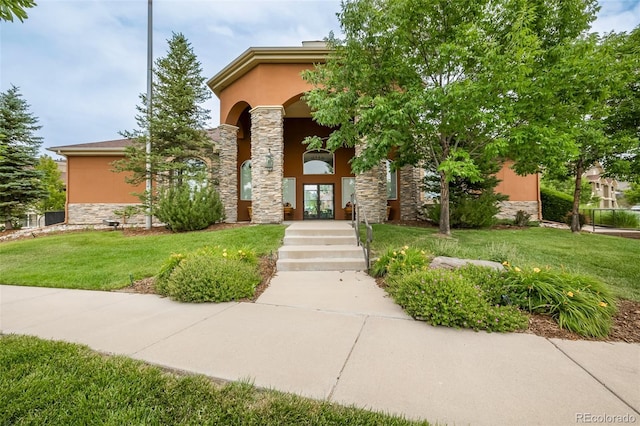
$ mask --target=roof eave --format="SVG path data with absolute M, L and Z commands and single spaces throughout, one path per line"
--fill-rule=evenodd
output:
M 331 50 L 325 46 L 305 46 L 301 47 L 251 47 L 244 52 L 214 76 L 206 83 L 218 98 L 223 90 L 256 66 L 260 64 L 312 64 L 325 62 L 327 57 Z

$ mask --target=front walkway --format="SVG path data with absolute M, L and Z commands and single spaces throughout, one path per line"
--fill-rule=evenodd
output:
M 434 327 L 409 319 L 365 273 L 349 272 L 277 272 L 268 290 L 254 303 L 182 304 L 152 295 L 8 286 L 0 286 L 0 327 L 3 333 L 24 334 L 85 344 L 99 351 L 125 355 L 159 365 L 227 380 L 251 379 L 257 386 L 274 388 L 307 396 L 451 424 L 496 425 L 563 425 L 579 423 L 589 416 L 631 416 L 640 422 L 640 344 L 569 341 L 543 338 L 526 334 L 494 334 Z

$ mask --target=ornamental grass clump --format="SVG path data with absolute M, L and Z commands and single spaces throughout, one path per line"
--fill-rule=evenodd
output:
M 592 337 L 604 337 L 608 335 L 612 325 L 612 318 L 616 311 L 615 299 L 610 290 L 604 283 L 592 277 L 553 270 L 536 268 L 522 270 L 508 265 L 509 269 L 505 277 L 505 283 L 513 299 L 522 308 L 531 312 L 547 314 L 553 317 L 561 328 L 570 330 L 583 336 Z
M 375 277 L 381 277 L 387 275 L 395 275 L 427 269 L 430 261 L 430 257 L 425 251 L 414 248 L 409 248 L 407 245 L 399 249 L 387 249 L 380 258 L 376 261 L 371 269 L 371 275 Z
M 261 280 L 256 257 L 253 252 L 245 250 L 231 250 L 206 247 L 188 255 L 176 254 L 172 255 L 163 265 L 156 279 L 156 292 L 182 302 L 225 302 L 254 296 L 255 289 Z
M 519 311 L 516 307 L 495 305 L 489 303 L 482 288 L 458 271 L 440 269 L 428 270 L 413 272 L 397 276 L 390 276 L 388 290 L 396 302 L 405 309 L 408 314 L 417 319 L 424 320 L 434 325 L 441 325 L 450 327 L 503 332 L 527 328 L 528 321 L 526 315 Z

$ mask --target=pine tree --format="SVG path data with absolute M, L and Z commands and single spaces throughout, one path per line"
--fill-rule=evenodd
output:
M 116 170 L 133 172 L 128 182 L 138 184 L 146 180 L 146 151 L 147 131 L 151 133 L 151 176 L 156 185 L 172 181 L 174 177 L 190 171 L 193 158 L 210 158 L 213 154 L 213 145 L 205 130 L 206 122 L 209 118 L 209 111 L 199 106 L 212 96 L 206 87 L 201 65 L 184 35 L 174 33 L 172 38 L 168 41 L 169 48 L 167 56 L 159 59 L 155 62 L 151 114 L 148 113 L 146 93 L 140 95 L 141 104 L 137 108 L 138 114 L 136 118 L 139 129 L 120 133 L 125 137 L 132 139 L 134 143 L 127 150 L 125 159 L 115 163 Z M 149 201 L 149 194 L 140 194 L 142 200 L 146 205 Z
M 4 222 L 6 229 L 13 229 L 13 222 L 29 208 L 34 203 L 46 195 L 41 183 L 42 173 L 35 168 L 38 162 L 38 151 L 42 143 L 42 138 L 35 135 L 36 131 L 42 127 L 37 125 L 37 118 L 29 112 L 29 105 L 22 97 L 17 87 L 13 86 L 5 92 L 0 93 L 0 221 Z

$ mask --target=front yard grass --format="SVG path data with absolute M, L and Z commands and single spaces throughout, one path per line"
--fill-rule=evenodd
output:
M 328 425 L 356 424 L 361 425 L 428 425 L 427 422 L 415 422 L 379 413 L 341 406 L 324 401 L 316 401 L 274 391 L 259 390 L 247 383 L 216 384 L 203 376 L 180 376 L 125 357 L 100 355 L 83 346 L 43 340 L 32 337 L 6 335 L 0 337 L 0 399 L 0 424 L 25 425 L 55 424 L 60 425 L 124 425 L 131 424 L 178 425 L 297 425 L 301 424 Z
M 438 235 L 435 228 L 406 226 L 391 224 L 374 224 L 373 258 L 380 255 L 387 249 L 407 246 L 427 251 L 437 255 L 476 259 L 494 260 L 499 262 L 506 261 L 515 266 L 533 268 L 543 268 L 548 266 L 554 269 L 597 277 L 611 287 L 616 297 L 640 302 L 640 240 L 583 233 L 575 235 L 568 231 L 548 228 L 505 229 L 483 230 L 454 230 L 451 238 L 444 238 Z
M 285 227 L 278 225 L 263 225 L 259 226 L 242 226 L 221 230 L 170 234 L 126 236 L 122 231 L 93 231 L 65 233 L 16 241 L 0 243 L 0 284 L 25 285 L 47 287 L 100 290 L 110 290 L 122 288 L 131 284 L 131 280 L 136 280 L 156 275 L 162 264 L 171 254 L 195 250 L 204 246 L 217 246 L 231 250 L 251 250 L 258 256 L 268 256 L 275 253 L 282 243 Z

